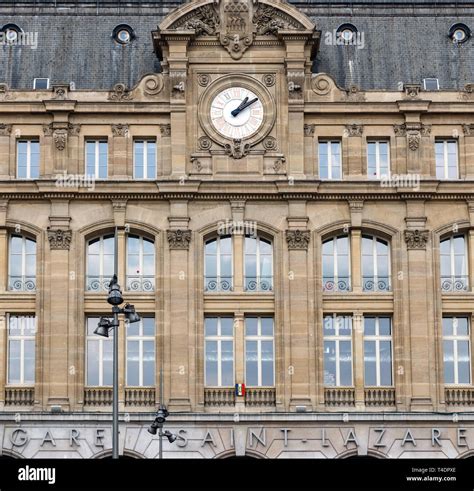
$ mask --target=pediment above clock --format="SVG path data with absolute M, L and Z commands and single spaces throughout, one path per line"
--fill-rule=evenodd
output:
M 315 27 L 311 20 L 292 6 L 280 0 L 197 0 L 179 7 L 163 20 L 158 29 L 153 34 L 155 47 L 159 53 L 159 42 L 170 36 L 175 37 L 179 35 L 195 37 L 205 36 L 216 38 L 234 59 L 239 59 L 252 44 L 257 37 L 279 36 L 285 34 L 296 34 L 309 36 L 314 33 Z

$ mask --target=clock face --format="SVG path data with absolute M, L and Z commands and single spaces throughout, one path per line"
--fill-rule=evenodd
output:
M 264 112 L 262 103 L 257 95 L 250 90 L 239 86 L 235 86 L 222 91 L 211 101 L 210 116 L 212 124 L 217 131 L 225 137 L 232 139 L 244 139 L 254 134 L 260 128 L 263 123 L 264 117 Z

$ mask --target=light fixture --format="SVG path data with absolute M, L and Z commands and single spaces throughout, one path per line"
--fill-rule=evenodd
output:
M 169 443 L 173 443 L 177 439 L 177 435 L 174 434 L 167 430 L 165 430 L 163 434 L 165 436 L 166 436 L 169 442 Z
M 357 32 L 357 28 L 353 25 L 349 23 L 344 23 L 346 24 L 342 24 L 337 30 L 337 33 L 343 44 L 351 44 L 354 42 L 355 36 Z
M 110 282 L 109 287 L 109 291 L 107 301 L 110 304 L 114 306 L 120 305 L 123 301 L 122 291 L 121 291 L 119 286 L 118 283 L 116 274 L 114 274 L 112 279 Z
M 1 30 L 4 34 L 6 42 L 10 44 L 13 44 L 17 42 L 19 35 L 22 31 L 20 27 L 19 27 L 15 24 L 7 24 L 3 26 Z
M 129 323 L 135 323 L 140 321 L 141 319 L 139 315 L 137 314 L 133 305 L 127 303 L 123 308 L 123 312 L 125 316 Z
M 455 44 L 460 44 L 465 43 L 471 36 L 471 31 L 468 26 L 462 23 L 457 23 L 450 27 L 449 36 Z
M 132 28 L 128 25 L 124 24 L 119 24 L 121 25 L 116 26 L 112 34 L 113 39 L 118 43 L 124 45 L 128 44 L 136 37 Z
M 112 326 L 111 320 L 105 317 L 101 317 L 97 327 L 94 331 L 94 334 L 109 338 L 109 330 Z

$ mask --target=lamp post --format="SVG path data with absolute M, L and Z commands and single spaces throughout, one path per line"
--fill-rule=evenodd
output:
M 119 307 L 124 301 L 120 287 L 117 278 L 117 265 L 118 261 L 117 252 L 118 233 L 116 228 L 115 233 L 115 272 L 109 284 L 109 289 L 107 301 L 112 307 L 113 321 L 106 317 L 101 317 L 97 327 L 93 333 L 108 338 L 110 329 L 114 329 L 113 342 L 113 413 L 112 436 L 112 459 L 119 459 L 119 448 L 118 441 L 119 435 L 118 412 L 118 340 L 119 314 L 124 314 L 129 323 L 139 322 L 141 318 L 136 312 L 134 306 L 127 303 L 123 308 Z

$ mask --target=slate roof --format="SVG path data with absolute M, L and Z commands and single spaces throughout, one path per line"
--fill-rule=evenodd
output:
M 474 0 L 398 0 L 394 2 L 383 0 L 300 0 L 291 2 L 311 18 L 322 33 L 320 50 L 314 66 L 314 72 L 325 72 L 331 75 L 342 88 L 355 83 L 363 89 L 382 89 L 397 90 L 399 82 L 420 84 L 423 78 L 434 77 L 439 79 L 440 89 L 462 89 L 466 83 L 474 83 L 474 38 L 461 45 L 454 45 L 447 34 L 453 23 L 464 22 L 474 33 Z M 132 87 L 145 74 L 159 70 L 159 64 L 153 51 L 150 33 L 170 11 L 182 2 L 176 1 L 148 0 L 124 0 L 118 1 L 98 0 L 2 0 L 0 7 L 0 27 L 10 23 L 18 24 L 25 32 L 38 32 L 38 48 L 0 45 L 0 83 L 5 82 L 12 88 L 31 89 L 34 77 L 49 77 L 52 83 L 74 82 L 77 89 L 107 89 L 120 82 Z M 354 24 L 363 37 L 364 47 L 328 45 L 328 34 L 345 22 Z M 130 25 L 138 37 L 128 46 L 116 44 L 111 37 L 113 29 L 121 23 Z

